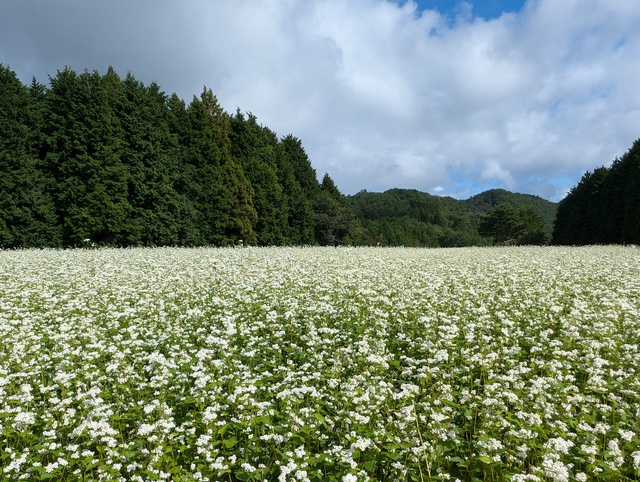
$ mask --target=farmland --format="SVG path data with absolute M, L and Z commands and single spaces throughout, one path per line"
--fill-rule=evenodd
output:
M 187 248 L 0 251 L 0 480 L 346 481 L 511 480 L 515 481 L 632 480 L 640 477 L 640 255 L 637 247 L 522 247 L 439 249 L 377 248 Z

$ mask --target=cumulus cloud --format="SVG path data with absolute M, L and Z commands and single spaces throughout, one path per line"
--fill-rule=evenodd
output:
M 453 19 L 431 10 L 421 11 L 413 1 L 357 0 L 235 0 L 175 2 L 160 0 L 89 2 L 74 0 L 21 2 L 12 0 L 0 6 L 0 58 L 28 82 L 33 74 L 41 80 L 66 65 L 103 71 L 111 64 L 122 74 L 129 71 L 145 82 L 155 80 L 169 93 L 174 91 L 187 100 L 206 85 L 212 88 L 227 111 L 248 110 L 280 135 L 292 133 L 301 139 L 319 175 L 329 172 L 344 193 L 402 187 L 466 197 L 489 187 L 501 187 L 558 200 L 585 172 L 623 154 L 640 134 L 640 62 L 640 2 L 621 0 L 528 0 L 522 10 L 488 20 L 473 16 L 473 8 L 461 9 Z

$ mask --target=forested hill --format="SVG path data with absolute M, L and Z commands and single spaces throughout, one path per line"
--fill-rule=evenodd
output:
M 547 231 L 552 232 L 556 216 L 557 207 L 557 203 L 553 203 L 538 196 L 526 194 L 515 193 L 501 189 L 491 189 L 476 195 L 464 201 L 470 211 L 478 211 L 484 213 L 488 213 L 498 205 L 506 203 L 511 205 L 519 209 L 533 209 L 543 217 Z
M 420 246 L 461 246 L 498 244 L 545 244 L 550 240 L 557 204 L 532 195 L 519 194 L 499 189 L 489 190 L 465 200 L 437 196 L 415 190 L 392 189 L 381 193 L 363 191 L 353 196 L 347 196 L 347 202 L 361 225 L 361 237 L 365 244 Z
M 225 112 L 210 89 L 206 88 L 188 104 L 174 94 L 166 95 L 157 84 L 144 85 L 129 73 L 123 79 L 110 67 L 105 75 L 95 72 L 76 73 L 70 67 L 56 73 L 45 86 L 35 80 L 24 86 L 10 68 L 0 65 L 0 247 L 151 246 L 352 244 L 366 245 L 446 246 L 547 243 L 555 205 L 535 197 L 493 190 L 463 201 L 397 188 L 383 193 L 362 192 L 354 196 L 343 196 L 327 173 L 320 183 L 300 140 L 291 135 L 280 138 L 250 114 Z

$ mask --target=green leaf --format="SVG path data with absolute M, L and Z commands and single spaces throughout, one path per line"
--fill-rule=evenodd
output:
M 377 464 L 375 460 L 370 460 L 361 464 L 362 467 L 368 472 L 373 472 L 376 470 L 377 466 Z
M 235 446 L 238 442 L 238 441 L 235 437 L 231 437 L 233 438 L 223 440 L 223 445 L 227 448 L 231 448 Z
M 237 470 L 239 471 L 234 472 L 235 477 L 239 480 L 241 481 L 245 481 L 250 479 L 250 475 L 248 475 L 245 471 L 241 470 Z
M 317 412 L 314 414 L 317 421 L 319 421 L 322 425 L 326 427 L 326 422 L 325 417 L 321 414 Z
M 133 460 L 138 453 L 138 452 L 130 450 L 124 450 L 120 453 L 128 460 Z
M 255 417 L 250 420 L 250 425 L 255 425 L 260 423 L 267 424 L 267 425 L 271 424 L 271 420 L 270 416 L 266 415 L 258 417 Z

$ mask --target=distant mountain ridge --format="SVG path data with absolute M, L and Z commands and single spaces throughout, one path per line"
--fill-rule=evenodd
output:
M 532 209 L 543 218 L 547 232 L 551 235 L 558 204 L 533 195 L 516 193 L 500 189 L 490 189 L 465 200 L 434 195 L 413 189 L 401 189 L 396 188 L 381 192 L 369 192 L 364 190 L 354 195 L 344 197 L 363 229 L 359 237 L 364 244 L 447 247 L 451 246 L 492 245 L 492 240 L 479 234 L 479 228 L 481 220 L 496 207 L 502 204 L 510 204 L 515 210 Z
M 558 204 L 535 195 L 518 193 L 511 192 L 503 189 L 490 189 L 466 199 L 462 202 L 466 203 L 471 211 L 478 211 L 483 213 L 487 213 L 500 204 L 507 203 L 513 205 L 516 209 L 527 208 L 533 208 L 541 214 L 550 233 L 553 231 L 553 227 L 557 212 Z

